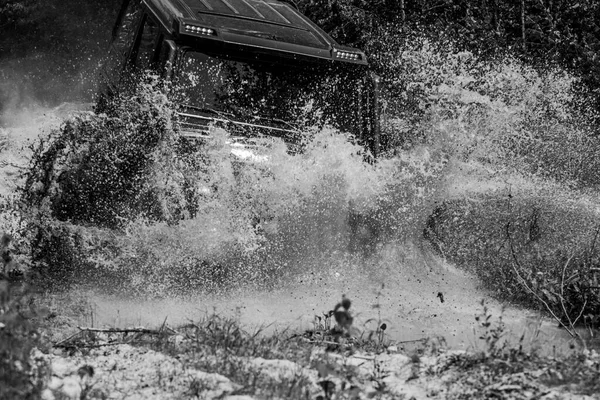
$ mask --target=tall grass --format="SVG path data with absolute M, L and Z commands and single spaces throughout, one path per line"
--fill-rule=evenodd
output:
M 38 327 L 37 318 L 43 315 L 33 304 L 32 297 L 33 293 L 29 287 L 10 283 L 4 279 L 0 279 L 0 383 L 0 399 L 34 399 L 39 398 L 42 389 L 46 366 L 41 361 L 32 359 L 30 354 L 33 348 L 42 346 L 42 342 Z

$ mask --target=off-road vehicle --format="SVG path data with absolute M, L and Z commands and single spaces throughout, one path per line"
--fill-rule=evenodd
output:
M 377 110 L 377 78 L 369 72 L 365 54 L 360 50 L 340 45 L 299 11 L 293 2 L 276 0 L 124 0 L 113 33 L 109 57 L 103 68 L 102 99 L 106 99 L 118 92 L 142 71 L 153 70 L 168 82 L 179 109 L 182 135 L 201 139 L 207 135 L 209 124 L 225 125 L 234 140 L 259 136 L 278 136 L 290 143 L 295 143 L 303 127 L 328 124 L 348 133 L 371 150 L 373 157 L 378 153 L 379 137 Z

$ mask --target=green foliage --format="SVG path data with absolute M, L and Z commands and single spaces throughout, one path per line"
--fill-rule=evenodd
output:
M 416 35 L 433 38 L 450 38 L 461 51 L 470 51 L 488 59 L 497 57 L 508 52 L 530 65 L 545 68 L 549 63 L 557 63 L 576 75 L 582 77 L 583 88 L 594 90 L 600 86 L 600 63 L 595 55 L 600 47 L 600 42 L 598 38 L 600 7 L 596 1 L 590 0 L 577 1 L 559 0 L 549 2 L 521 1 L 474 2 L 466 0 L 446 0 L 437 2 L 400 0 L 389 1 L 337 0 L 330 1 L 312 0 L 299 1 L 302 10 L 341 43 L 361 47 L 366 50 L 375 69 L 379 73 L 385 70 L 389 44 L 401 38 Z M 587 109 L 598 110 L 600 99 L 597 95 L 593 95 Z
M 123 94 L 113 102 L 105 114 L 88 114 L 66 123 L 57 134 L 59 138 L 50 137 L 52 147 L 44 152 L 49 156 L 55 147 L 61 153 L 54 155 L 54 170 L 50 173 L 57 181 L 50 191 L 59 191 L 52 203 L 53 214 L 60 220 L 67 220 L 77 223 L 90 223 L 100 227 L 124 227 L 123 222 L 141 216 L 154 220 L 173 222 L 181 218 L 186 211 L 185 195 L 177 187 L 177 175 L 172 171 L 177 168 L 175 153 L 180 145 L 175 118 L 175 108 L 162 90 L 162 84 L 156 76 L 150 75 L 131 92 Z M 40 180 L 35 175 L 28 178 L 28 185 L 34 185 Z
M 2 0 L 0 3 L 0 26 L 8 31 L 7 27 L 16 32 L 23 33 L 36 27 L 36 22 L 33 15 L 38 12 L 40 7 L 38 3 L 32 0 Z M 21 44 L 26 41 L 24 37 L 18 37 L 18 35 L 10 35 L 13 40 L 17 39 L 17 43 L 12 44 L 10 47 Z M 3 52 L 7 50 L 7 42 L 2 47 Z M 6 35 L 2 39 L 8 41 Z
M 445 201 L 430 218 L 427 234 L 436 244 L 438 252 L 461 267 L 475 274 L 496 297 L 552 312 L 568 325 L 586 322 L 591 328 L 598 328 L 597 321 L 600 314 L 600 298 L 596 289 L 598 277 L 594 269 L 598 263 L 597 231 L 600 220 L 594 211 L 579 202 L 559 196 L 552 188 L 536 188 L 536 194 L 528 191 L 500 192 L 478 195 L 470 199 Z M 542 301 L 549 305 L 549 309 L 544 308 Z
M 484 358 L 497 358 L 506 350 L 507 344 L 503 340 L 506 333 L 506 328 L 501 315 L 499 316 L 497 321 L 493 321 L 493 316 L 485 303 L 485 300 L 481 300 L 482 312 L 474 317 L 478 324 L 479 332 L 479 339 L 485 342 L 485 349 L 483 349 L 482 354 Z
M 347 45 L 364 46 L 377 39 L 375 34 L 380 33 L 377 27 L 386 21 L 390 20 L 395 14 L 394 6 L 389 1 L 381 0 L 370 1 L 360 0 L 302 0 L 298 2 L 304 13 L 338 41 Z
M 37 325 L 33 320 L 40 314 L 32 305 L 31 289 L 20 284 L 11 284 L 6 280 L 0 279 L 0 383 L 0 399 L 38 399 L 42 388 L 43 365 L 37 365 L 31 360 L 30 355 L 32 349 L 40 344 L 40 338 Z
M 382 144 L 384 156 L 391 157 L 423 144 L 443 152 L 448 156 L 463 161 L 481 162 L 499 168 L 509 168 L 581 186 L 598 184 L 600 142 L 592 134 L 598 113 L 582 111 L 584 104 L 589 103 L 590 97 L 579 91 L 580 80 L 559 68 L 539 71 L 512 57 L 505 56 L 489 61 L 473 53 L 459 50 L 451 39 L 435 40 L 417 36 L 397 37 L 392 35 L 388 41 L 382 73 Z
M 175 191 L 172 180 L 177 174 L 169 174 L 170 168 L 174 168 L 171 158 L 177 143 L 171 105 L 159 88 L 159 82 L 150 77 L 148 81 L 141 83 L 135 92 L 123 95 L 115 100 L 107 115 L 83 114 L 65 122 L 60 129 L 54 131 L 34 148 L 22 193 L 22 211 L 28 226 L 24 229 L 30 239 L 33 262 L 44 275 L 53 275 L 55 279 L 68 281 L 74 277 L 77 268 L 93 257 L 94 250 L 111 253 L 113 238 L 111 230 L 122 230 L 128 222 L 139 217 L 157 221 L 175 222 L 187 211 L 183 191 Z

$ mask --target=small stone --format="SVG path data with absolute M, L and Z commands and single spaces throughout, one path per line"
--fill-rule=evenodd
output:
M 55 376 L 53 376 L 50 380 L 48 384 L 48 389 L 55 391 L 61 388 L 63 384 L 62 379 L 59 378 Z
M 43 390 L 41 394 L 41 400 L 55 400 L 55 397 L 51 390 L 47 388 L 48 389 Z
M 176 335 L 174 338 L 174 343 L 177 347 L 178 346 L 183 342 L 184 338 L 184 336 L 182 335 Z
M 63 382 L 62 391 L 69 399 L 77 400 L 80 399 L 81 394 L 82 390 L 81 386 L 79 383 L 77 378 L 73 376 L 66 377 Z
M 64 359 L 60 358 L 58 358 L 53 360 L 51 368 L 54 375 L 58 376 L 59 377 L 63 377 L 69 374 L 72 369 L 70 363 Z

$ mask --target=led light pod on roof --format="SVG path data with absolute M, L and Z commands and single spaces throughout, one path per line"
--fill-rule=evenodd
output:
M 335 57 L 340 59 L 357 61 L 362 60 L 362 54 L 353 52 L 337 50 L 335 52 Z
M 184 32 L 188 33 L 197 34 L 208 36 L 216 36 L 217 34 L 215 29 L 210 28 L 196 25 L 188 23 L 185 23 L 183 28 Z

